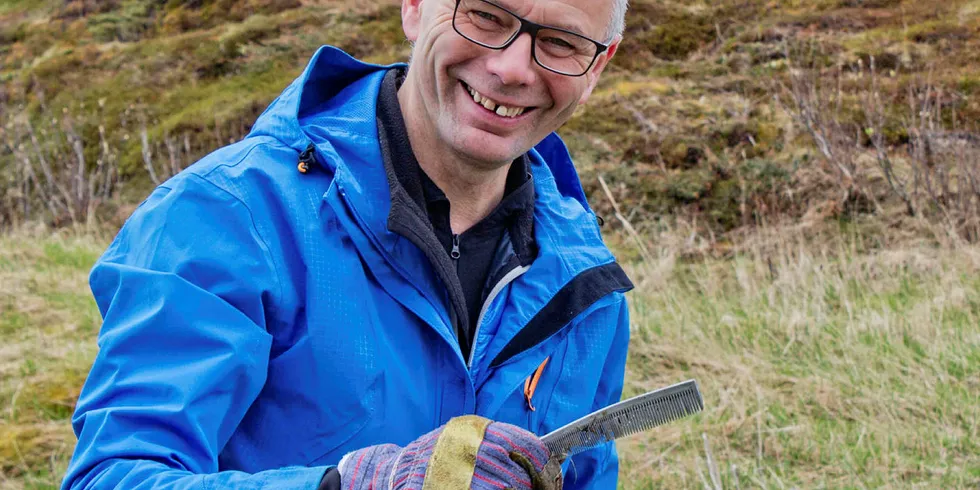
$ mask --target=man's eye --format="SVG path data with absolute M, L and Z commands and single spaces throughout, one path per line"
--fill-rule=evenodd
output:
M 550 37 L 542 40 L 556 48 L 565 49 L 573 49 L 576 47 L 564 39 L 554 37 Z
M 489 12 L 483 11 L 473 10 L 472 14 L 483 20 L 499 24 L 501 20 L 497 16 Z

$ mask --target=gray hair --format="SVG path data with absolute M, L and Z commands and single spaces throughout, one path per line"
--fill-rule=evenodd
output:
M 611 41 L 616 38 L 623 35 L 625 28 L 625 19 L 628 8 L 629 0 L 614 0 L 612 16 L 608 29 L 607 42 Z

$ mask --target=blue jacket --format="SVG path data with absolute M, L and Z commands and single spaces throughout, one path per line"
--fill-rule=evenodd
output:
M 515 266 L 496 284 L 483 309 L 471 357 L 465 360 L 455 339 L 445 290 L 419 248 L 385 226 L 392 201 L 380 154 L 375 116 L 378 89 L 387 67 L 364 64 L 335 49 L 323 47 L 304 72 L 268 107 L 245 140 L 218 150 L 157 188 L 137 209 L 93 269 L 89 281 L 104 320 L 98 341 L 100 350 L 80 396 L 72 423 L 79 441 L 63 484 L 63 489 L 315 489 L 326 469 L 351 450 L 381 443 L 404 444 L 462 414 L 477 414 L 543 434 L 620 399 L 629 332 L 624 292 L 631 287 L 602 240 L 567 152 L 555 134 L 531 151 L 531 171 L 536 193 L 534 226 L 538 255 L 528 267 Z M 614 444 L 577 455 L 566 467 L 566 488 L 616 489 L 618 464 Z M 529 407 L 523 383 L 548 358 L 545 366 Z M 299 160 L 311 164 L 307 173 L 297 171 Z

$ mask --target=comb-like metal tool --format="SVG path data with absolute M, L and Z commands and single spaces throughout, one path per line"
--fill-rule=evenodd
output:
M 628 399 L 594 412 L 564 426 L 542 437 L 542 440 L 553 456 L 562 455 L 568 457 L 585 450 L 596 447 L 613 440 L 653 428 L 701 411 L 705 406 L 696 380 L 689 380 L 677 384 Z

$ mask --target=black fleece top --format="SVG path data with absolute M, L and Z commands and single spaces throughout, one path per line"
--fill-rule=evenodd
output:
M 488 277 L 502 236 L 512 230 L 515 224 L 533 213 L 534 191 L 526 155 L 518 158 L 511 164 L 506 180 L 504 197 L 490 214 L 461 234 L 454 233 L 450 225 L 450 202 L 443 192 L 422 169 L 411 147 L 396 93 L 405 77 L 405 69 L 392 69 L 385 78 L 379 94 L 378 113 L 379 131 L 385 132 L 389 143 L 386 158 L 390 158 L 398 181 L 416 204 L 427 213 L 433 231 L 455 266 L 457 278 L 462 289 L 468 315 L 468 331 L 459 336 L 464 357 L 468 355 L 481 308 L 493 284 L 488 284 Z
M 450 225 L 450 201 L 432 180 L 419 168 L 428 213 L 436 235 L 456 265 L 458 278 L 463 290 L 470 322 L 470 338 L 472 338 L 483 302 L 489 293 L 486 289 L 492 287 L 487 281 L 499 242 L 508 229 L 514 215 L 523 206 L 528 193 L 533 203 L 533 189 L 527 177 L 526 165 L 522 158 L 512 164 L 508 174 L 505 190 L 505 196 L 496 208 L 482 220 L 461 234 L 454 233 Z M 529 184 L 524 188 L 525 181 Z

